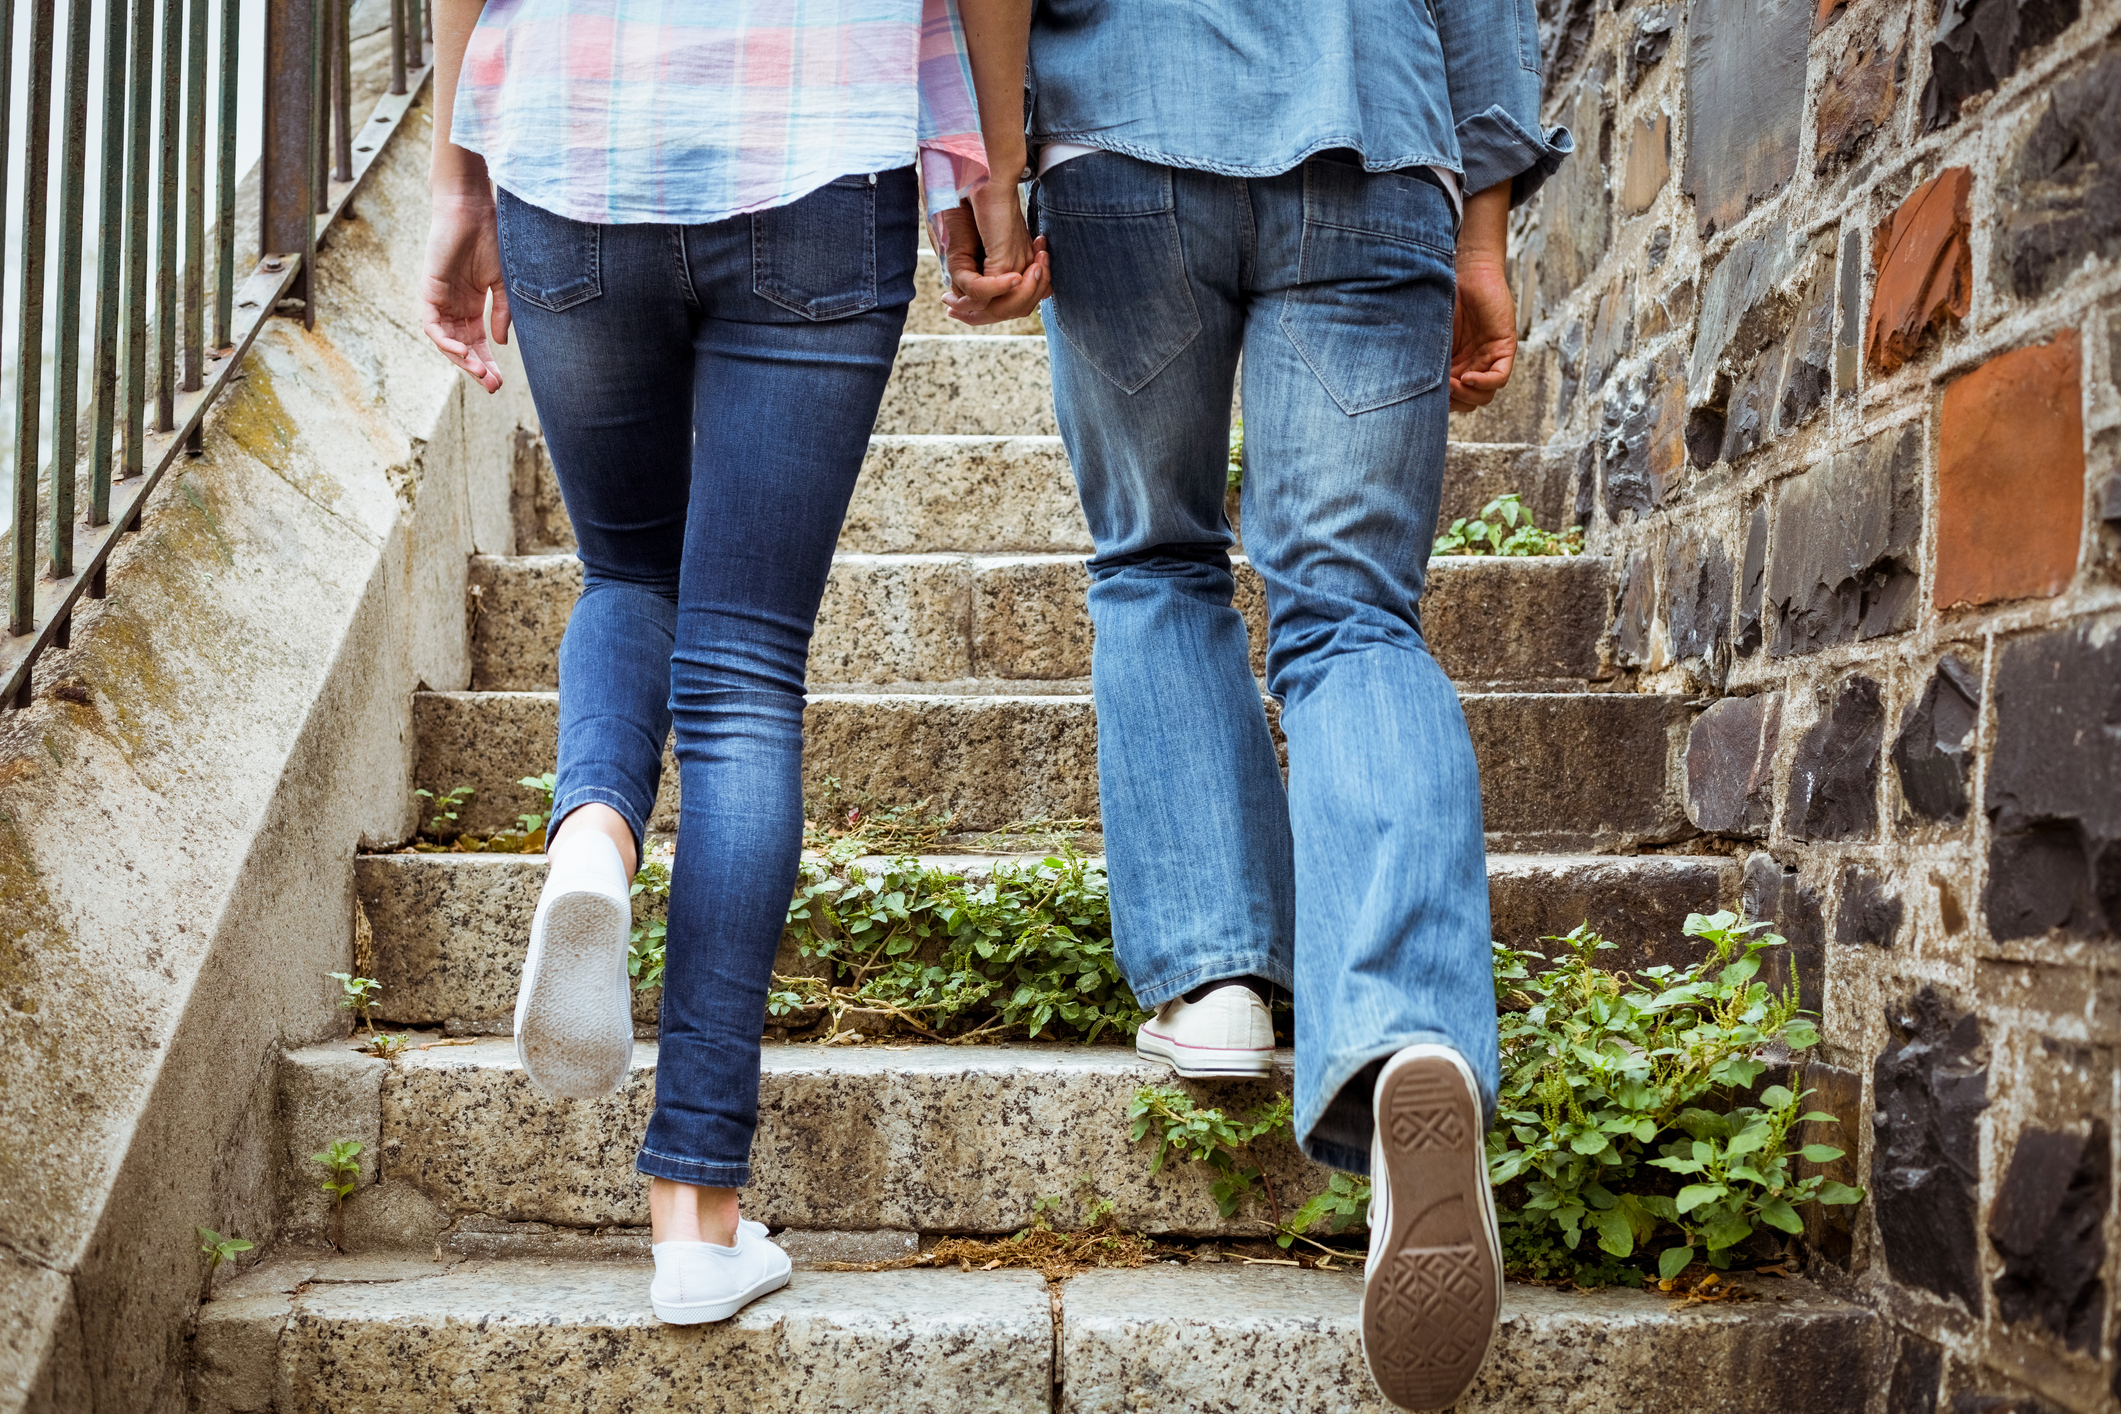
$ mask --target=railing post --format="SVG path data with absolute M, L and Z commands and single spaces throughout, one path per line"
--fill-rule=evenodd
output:
M 14 636 L 34 632 L 39 488 L 47 204 L 52 69 L 54 52 L 54 0 L 32 0 L 23 186 L 20 280 L 19 287 L 15 481 L 10 631 Z
M 59 226 L 58 313 L 54 376 L 50 571 L 55 580 L 72 576 L 77 482 L 77 447 L 83 226 L 87 156 L 86 137 L 89 101 L 91 0 L 68 0 L 67 53 Z
M 264 135 L 260 167 L 262 224 L 260 248 L 262 257 L 299 255 L 303 261 L 293 293 L 305 303 L 305 323 L 313 322 L 312 286 L 315 227 L 313 167 L 317 144 L 313 125 L 319 115 L 312 96 L 323 56 L 315 0 L 266 0 Z

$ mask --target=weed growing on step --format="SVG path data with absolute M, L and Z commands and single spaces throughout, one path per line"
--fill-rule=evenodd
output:
M 1700 1259 L 1719 1271 L 1769 1240 L 1764 1232 L 1801 1233 L 1803 1203 L 1858 1203 L 1862 1190 L 1818 1176 L 1796 1177 L 1794 1162 L 1829 1163 L 1843 1151 L 1822 1144 L 1792 1146 L 1792 1132 L 1802 1121 L 1832 1122 L 1832 1116 L 1802 1110 L 1803 1093 L 1775 1083 L 1753 1094 L 1775 1051 L 1786 1051 L 1792 1076 L 1819 1035 L 1798 1007 L 1795 977 L 1778 992 L 1759 979 L 1764 951 L 1786 943 L 1762 924 L 1721 913 L 1689 916 L 1683 931 L 1709 945 L 1707 956 L 1688 968 L 1648 967 L 1633 975 L 1599 969 L 1595 954 L 1614 946 L 1582 926 L 1563 939 L 1553 966 L 1534 973 L 1528 964 L 1542 955 L 1496 946 L 1496 985 L 1501 1015 L 1502 1084 L 1498 1123 L 1487 1138 L 1491 1180 L 1498 1189 L 1506 1264 L 1523 1275 L 1570 1279 L 1580 1285 L 1641 1281 L 1649 1264 L 1667 1282 Z
M 1435 539 L 1432 551 L 1434 555 L 1489 555 L 1511 557 L 1565 556 L 1583 553 L 1584 533 L 1580 526 L 1553 533 L 1537 528 L 1517 493 L 1507 493 L 1490 500 L 1475 517 L 1457 519 Z
M 516 784 L 528 790 L 538 799 L 538 809 L 518 815 L 515 830 L 502 830 L 481 838 L 465 831 L 457 824 L 461 810 L 476 795 L 473 787 L 461 785 L 439 795 L 422 788 L 414 794 L 434 803 L 434 812 L 411 847 L 415 852 L 530 854 L 543 853 L 556 783 L 555 775 L 551 772 L 519 778 Z
M 1806 1093 L 1776 1083 L 1754 1092 L 1773 1058 L 1795 1076 L 1818 1031 L 1798 1006 L 1795 978 L 1778 992 L 1759 979 L 1764 952 L 1786 943 L 1768 925 L 1725 913 L 1689 916 L 1683 931 L 1708 945 L 1703 960 L 1685 969 L 1656 965 L 1632 974 L 1599 969 L 1595 955 L 1614 947 L 1585 926 L 1550 942 L 1562 945 L 1553 966 L 1531 970 L 1545 955 L 1494 945 L 1503 1068 L 1498 1123 L 1487 1138 L 1487 1160 L 1502 1232 L 1505 1266 L 1513 1276 L 1593 1287 L 1650 1282 L 1678 1291 L 1690 1266 L 1712 1269 L 1701 1290 L 1743 1258 L 1777 1258 L 1781 1235 L 1801 1234 L 1803 1204 L 1856 1204 L 1864 1192 L 1820 1175 L 1796 1176 L 1796 1161 L 1823 1165 L 1844 1155 L 1832 1145 L 1792 1143 L 1797 1125 L 1835 1119 L 1802 1109 Z M 1153 1172 L 1171 1151 L 1216 1170 L 1215 1196 L 1225 1216 L 1254 1196 L 1245 1147 L 1289 1130 L 1289 1107 L 1231 1118 L 1196 1105 L 1180 1091 L 1147 1086 L 1131 1108 L 1134 1140 L 1157 1137 Z M 1287 1223 L 1272 1219 L 1280 1246 L 1367 1223 L 1370 1181 L 1336 1173 L 1327 1190 L 1306 1202 Z
M 1065 850 L 1034 864 L 1000 863 L 985 877 L 949 873 L 901 856 L 876 871 L 854 866 L 842 880 L 818 863 L 807 863 L 789 908 L 785 938 L 803 955 L 829 965 L 829 978 L 776 976 L 767 1009 L 775 1017 L 812 1026 L 817 1040 L 846 1038 L 865 1015 L 934 1040 L 996 1040 L 1008 1035 L 1093 1041 L 1108 1030 L 1130 1031 L 1144 1016 L 1119 973 L 1113 951 L 1105 871 Z
M 358 1029 L 374 1030 L 370 1012 L 383 985 L 377 980 L 334 971 L 325 975 L 341 984 L 342 994 L 338 1003 L 339 1009 L 354 1011 Z
M 202 1302 L 210 1300 L 213 1276 L 219 1266 L 243 1252 L 253 1250 L 255 1244 L 238 1236 L 224 1237 L 212 1229 L 202 1226 L 195 1226 L 195 1231 L 201 1242 L 200 1250 L 208 1259 L 203 1280 L 201 1298 Z
M 341 1248 L 341 1219 L 344 1200 L 358 1187 L 359 1167 L 358 1157 L 365 1146 L 354 1140 L 339 1140 L 330 1144 L 327 1149 L 313 1155 L 313 1161 L 326 1167 L 331 1176 L 320 1184 L 320 1188 L 333 1196 L 332 1219 L 330 1241 L 335 1250 Z
M 629 894 L 635 901 L 636 921 L 630 933 L 628 971 L 636 990 L 649 990 L 662 987 L 666 949 L 666 922 L 662 916 L 640 922 L 641 899 L 667 902 L 670 880 L 668 863 L 650 859 L 639 864 Z
M 409 1046 L 412 1038 L 410 1033 L 388 1035 L 378 1032 L 373 1032 L 368 1049 L 370 1053 L 388 1061 L 394 1060 L 403 1055 Z
M 1267 1137 L 1292 1137 L 1293 1104 L 1289 1095 L 1279 1094 L 1258 1110 L 1239 1113 L 1201 1106 L 1182 1090 L 1159 1085 L 1139 1088 L 1129 1108 L 1130 1137 L 1136 1143 L 1153 1136 L 1155 1143 L 1151 1172 L 1160 1172 L 1169 1156 L 1206 1164 L 1216 1175 L 1211 1188 L 1222 1217 L 1232 1217 L 1246 1202 L 1263 1198 L 1273 1230 L 1282 1230 L 1281 1209 L 1263 1163 L 1253 1155 L 1252 1144 Z
M 428 802 L 431 813 L 429 819 L 421 829 L 422 834 L 438 841 L 455 838 L 460 831 L 458 824 L 460 814 L 475 794 L 475 788 L 464 785 L 459 785 L 439 794 L 420 787 L 415 789 L 415 797 Z

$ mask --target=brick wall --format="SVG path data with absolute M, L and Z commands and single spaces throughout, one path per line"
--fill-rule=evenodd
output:
M 1686 746 L 1690 849 L 1727 849 L 1743 859 L 1748 904 L 1790 936 L 1829 1040 L 1809 1079 L 1842 1123 L 1869 1205 L 1810 1233 L 1821 1267 L 1892 1317 L 1897 1340 L 1878 1376 L 1890 1413 L 2115 1407 L 2117 1067 L 2121 1044 L 2121 208 L 2121 2 L 2093 0 L 1539 0 L 1550 119 L 1573 127 L 1579 154 L 1516 220 L 1526 359 L 1512 394 L 1457 435 L 1547 445 L 1574 462 L 1576 512 L 1618 578 L 1608 650 L 1618 687 L 1693 693 L 1703 705 Z

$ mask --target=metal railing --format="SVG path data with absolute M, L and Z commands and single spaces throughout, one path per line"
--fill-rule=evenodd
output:
M 390 0 L 388 91 L 360 125 L 352 123 L 352 0 L 262 0 L 264 54 L 259 151 L 260 259 L 243 277 L 235 269 L 244 0 L 220 0 L 219 26 L 209 26 L 214 0 L 64 0 L 64 36 L 58 29 L 59 0 L 27 0 L 26 131 L 9 140 L 18 0 L 0 0 L 0 193 L 17 159 L 23 163 L 20 205 L 0 213 L 0 237 L 17 237 L 20 278 L 12 308 L 0 311 L 18 353 L 13 404 L 13 517 L 8 636 L 0 644 L 0 700 L 17 709 L 31 701 L 33 664 L 47 647 L 66 648 L 79 599 L 104 597 L 110 554 L 125 534 L 139 529 L 146 499 L 179 455 L 200 453 L 203 414 L 224 390 L 266 318 L 295 312 L 313 328 L 315 252 L 428 78 L 424 0 Z M 96 268 L 83 276 L 90 175 L 96 178 Z M 55 108 L 60 127 L 57 220 L 48 212 Z M 84 408 L 82 311 L 92 295 L 94 324 Z M 88 152 L 91 97 L 100 100 L 100 151 Z M 209 87 L 217 107 L 215 152 L 206 151 Z M 92 73 L 96 13 L 101 9 L 101 69 Z M 52 373 L 50 424 L 43 424 L 47 353 Z M 45 329 L 46 302 L 56 307 L 55 328 Z

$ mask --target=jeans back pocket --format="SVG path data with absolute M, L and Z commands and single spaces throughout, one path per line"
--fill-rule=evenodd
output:
M 1344 414 L 1357 414 L 1426 393 L 1443 383 L 1448 373 L 1455 303 L 1455 217 L 1448 196 L 1428 178 L 1392 171 L 1373 173 L 1337 160 L 1314 158 L 1303 167 L 1303 223 L 1298 284 L 1287 294 L 1279 322 L 1284 332 Z
M 876 253 L 876 181 L 865 173 L 839 177 L 792 203 L 751 214 L 755 293 L 773 304 L 813 322 L 843 318 L 875 309 L 879 304 Z
M 549 212 L 501 188 L 497 196 L 497 224 L 501 257 L 510 297 L 557 313 L 601 296 L 601 227 Z
M 1108 380 L 1130 395 L 1144 386 L 1190 343 L 1203 327 L 1184 260 L 1171 168 L 1103 151 L 1075 157 L 1053 168 L 1038 182 L 1038 227 L 1048 240 L 1053 292 L 1049 305 L 1059 332 L 1071 348 Z

